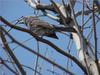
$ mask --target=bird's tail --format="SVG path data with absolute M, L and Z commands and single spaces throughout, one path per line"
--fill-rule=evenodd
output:
M 51 34 L 45 35 L 52 38 L 59 39 L 56 34 L 57 33 L 53 33 Z

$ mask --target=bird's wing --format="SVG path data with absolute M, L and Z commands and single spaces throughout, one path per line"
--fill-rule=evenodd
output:
M 49 29 L 52 29 L 54 27 L 52 26 L 48 23 L 41 20 L 38 20 L 34 21 L 34 23 L 31 23 L 37 26 L 38 27 Z
M 47 29 L 52 29 L 54 27 L 44 24 L 40 25 L 42 24 L 39 24 L 36 26 Z

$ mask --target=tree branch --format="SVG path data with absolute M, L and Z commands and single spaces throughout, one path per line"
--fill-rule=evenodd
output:
M 97 52 L 97 45 L 98 47 L 97 42 L 97 36 L 96 32 L 97 34 L 96 29 L 95 19 L 94 10 L 94 0 L 92 6 L 93 10 L 92 15 L 93 24 L 93 28 L 94 38 L 94 42 L 95 52 L 94 50 L 95 54 L 95 62 L 99 73 L 100 75 L 100 70 L 98 61 Z
M 33 71 L 34 71 L 36 70 L 26 65 L 21 64 L 21 66 L 22 66 L 29 69 Z M 8 63 L 15 64 L 15 63 L 11 61 L 1 59 L 4 60 L 2 61 L 6 63 L 7 62 Z M 40 72 L 36 71 L 39 75 L 42 75 Z
M 77 60 L 79 59 L 77 59 L 73 56 L 67 53 L 55 45 L 49 41 L 45 39 L 39 37 L 29 30 L 25 29 L 20 27 L 20 28 L 17 26 L 15 26 L 10 23 L 3 18 L 1 16 L 1 21 L 10 27 L 11 27 L 18 30 L 29 33 L 31 35 L 37 40 L 46 44 L 53 48 L 55 49 L 53 50 L 55 50 L 61 54 L 69 58 L 75 62 L 86 74 L 86 70 L 85 67 Z
M 66 16 L 64 14 L 67 14 L 61 11 L 59 8 L 53 0 L 50 0 L 55 10 L 61 19 L 64 25 L 67 26 L 67 24 L 66 24 Z M 64 10 L 64 9 L 63 9 Z M 64 13 L 64 14 L 63 13 Z
M 4 45 L 5 50 L 7 51 L 13 60 L 16 64 L 22 75 L 26 75 L 26 73 L 20 64 L 20 63 L 14 54 L 11 50 L 7 43 L 6 39 L 4 35 L 1 27 L 0 28 L 0 36 Z
M 1 60 L 0 64 L 2 64 L 7 68 L 13 73 L 17 75 L 17 73 L 6 64 L 0 56 L 0 62 Z
M 56 66 L 62 70 L 63 70 L 68 73 L 72 75 L 73 75 L 73 73 L 69 71 L 57 64 L 47 58 L 36 52 L 34 51 L 36 50 L 33 50 L 26 46 L 20 43 L 16 40 L 8 33 L 3 29 L 3 30 L 9 37 L 9 38 L 17 44 L 28 50 L 30 52 L 40 57 L 50 63 Z
M 88 15 L 93 12 L 89 10 L 85 10 L 87 11 L 84 11 L 84 15 Z M 75 17 L 77 17 L 81 15 L 82 15 L 82 11 L 78 11 L 75 15 Z

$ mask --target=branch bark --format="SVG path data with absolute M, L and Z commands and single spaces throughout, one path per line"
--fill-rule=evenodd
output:
M 97 52 L 97 36 L 96 32 L 97 34 L 96 29 L 95 17 L 94 12 L 94 0 L 93 2 L 92 7 L 93 10 L 92 14 L 93 26 L 94 39 L 94 45 L 95 49 L 94 53 L 95 51 L 95 61 L 98 72 L 97 74 L 100 75 L 100 70 L 98 61 Z
M 18 68 L 22 75 L 26 75 L 26 73 L 20 64 L 20 63 L 10 48 L 7 43 L 6 39 L 4 35 L 1 27 L 0 28 L 0 36 L 4 45 L 5 50 L 6 50 L 13 60 Z
M 40 57 L 50 63 L 56 66 L 67 73 L 71 74 L 69 75 L 75 75 L 73 73 L 68 70 L 67 70 L 56 63 L 55 63 L 47 58 L 36 52 L 34 51 L 36 50 L 33 50 L 26 46 L 20 43 L 16 40 L 9 34 L 3 29 L 2 29 L 9 37 L 9 38 L 17 44 L 26 49 L 30 52 Z
M 53 48 L 55 49 L 53 50 L 55 50 L 66 57 L 67 57 L 74 61 L 83 71 L 87 74 L 85 67 L 83 66 L 81 62 L 78 62 L 80 61 L 73 56 L 67 53 L 55 45 L 49 41 L 45 39 L 39 37 L 33 33 L 29 30 L 16 26 L 13 25 L 3 18 L 1 16 L 1 21 L 10 27 L 21 31 L 24 32 L 26 32 L 33 36 L 35 39 L 48 45 Z
M 74 12 L 74 9 L 72 8 L 71 1 L 69 0 L 70 6 L 71 6 L 71 9 L 73 13 L 73 20 L 74 20 L 75 26 L 78 33 L 77 35 L 76 34 L 73 36 L 75 38 L 75 42 L 77 44 L 77 48 L 80 48 L 78 51 L 79 53 L 78 55 L 81 60 L 81 61 L 84 65 L 86 67 L 87 73 L 88 75 L 99 75 L 97 70 L 98 70 L 94 60 L 93 59 L 91 59 L 91 57 L 87 54 L 87 46 L 86 46 L 86 42 L 85 42 L 83 34 L 81 33 L 81 31 L 79 28 Z M 78 37 L 75 37 L 75 35 Z M 78 40 L 76 38 L 78 38 Z M 77 41 L 79 42 L 77 43 Z M 78 44 L 80 44 L 78 45 Z M 97 62 L 99 62 L 97 61 Z M 94 69 L 94 68 L 96 68 Z M 73 32 L 72 32 L 73 33 Z M 80 47 L 79 47 L 80 46 Z
M 2 64 L 9 70 L 13 73 L 17 75 L 17 73 L 6 64 L 0 56 L 0 62 L 1 60 L 0 64 Z

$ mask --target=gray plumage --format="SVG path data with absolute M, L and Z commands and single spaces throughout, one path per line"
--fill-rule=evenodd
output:
M 22 19 L 24 23 L 33 33 L 38 34 L 36 35 L 43 37 L 41 36 L 45 36 L 57 39 L 59 38 L 57 37 L 55 31 L 53 29 L 53 25 L 52 27 L 49 23 L 45 22 L 44 21 L 39 19 L 38 17 L 29 16 L 27 17 L 23 17 L 23 19 Z

